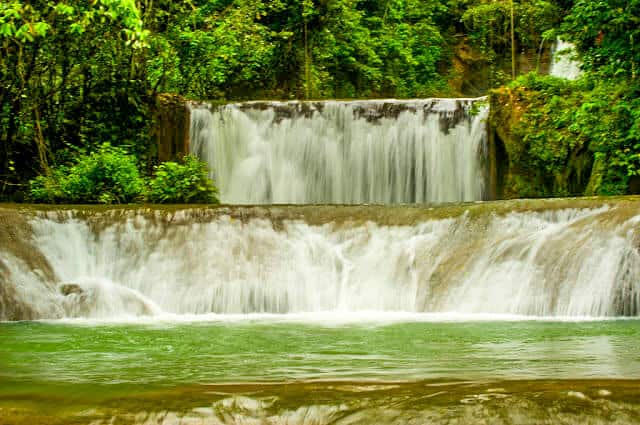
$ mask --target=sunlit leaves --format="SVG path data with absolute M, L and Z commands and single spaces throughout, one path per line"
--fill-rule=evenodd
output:
M 33 42 L 36 38 L 45 36 L 50 27 L 48 23 L 40 20 L 39 14 L 31 5 L 18 2 L 4 2 L 0 4 L 0 36 L 10 40 L 12 39 L 20 43 Z
M 75 9 L 73 6 L 63 3 L 59 3 L 55 5 L 54 9 L 57 14 L 61 15 L 70 16 L 74 14 Z

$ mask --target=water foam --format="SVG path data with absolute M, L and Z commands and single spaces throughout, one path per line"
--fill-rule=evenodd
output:
M 558 39 L 552 49 L 552 62 L 550 71 L 550 75 L 571 80 L 576 80 L 582 73 L 581 68 L 580 70 L 581 63 L 576 56 L 576 48 L 574 44 Z
M 236 220 L 226 215 L 160 222 L 131 211 L 126 219 L 110 222 L 106 216 L 92 221 L 73 216 L 40 216 L 31 220 L 34 244 L 50 264 L 57 280 L 47 287 L 58 288 L 49 294 L 36 273 L 24 273 L 25 264 L 17 260 L 9 264 L 16 287 L 39 288 L 41 298 L 61 308 L 43 310 L 40 318 L 80 317 L 103 320 L 125 320 L 129 317 L 153 316 L 155 320 L 248 320 L 286 316 L 288 320 L 350 321 L 439 320 L 513 320 L 544 318 L 580 320 L 593 317 L 637 316 L 640 311 L 640 255 L 637 246 L 638 217 L 616 219 L 615 211 L 605 207 L 593 210 L 568 210 L 472 217 L 466 214 L 456 218 L 432 220 L 410 226 L 383 226 L 371 222 L 360 225 L 310 225 L 301 221 L 285 221 L 277 224 L 266 219 Z M 176 212 L 188 218 L 191 212 Z

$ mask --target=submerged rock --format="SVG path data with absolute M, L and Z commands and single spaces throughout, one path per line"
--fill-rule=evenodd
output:
M 111 318 L 121 316 L 149 316 L 157 314 L 161 311 L 153 302 L 137 291 L 110 281 L 106 279 L 91 279 L 81 284 L 70 283 L 60 285 L 60 291 L 64 296 L 63 304 L 67 317 L 104 318 Z
M 59 287 L 61 293 L 66 296 L 73 294 L 81 294 L 84 292 L 82 288 L 77 284 L 71 283 L 67 284 L 61 284 Z

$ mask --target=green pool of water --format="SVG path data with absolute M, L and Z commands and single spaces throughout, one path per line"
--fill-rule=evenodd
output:
M 640 423 L 640 320 L 569 322 L 537 321 L 401 322 L 330 322 L 260 318 L 253 320 L 231 320 L 200 322 L 114 323 L 78 322 L 25 322 L 0 324 L 0 418 L 0 423 L 104 423 L 117 419 L 114 423 L 251 423 L 340 423 L 369 423 L 375 416 L 383 423 L 405 423 L 432 415 L 434 423 L 447 423 L 452 418 L 464 418 L 474 406 L 483 405 L 488 423 L 533 423 L 548 419 L 557 424 L 560 412 L 576 423 L 586 418 L 607 422 L 607 412 L 619 410 L 621 423 Z M 497 417 L 518 407 L 529 419 L 520 422 L 509 419 L 502 422 L 490 421 L 490 406 L 495 406 Z M 302 409 L 314 409 L 313 420 L 294 420 L 290 415 Z

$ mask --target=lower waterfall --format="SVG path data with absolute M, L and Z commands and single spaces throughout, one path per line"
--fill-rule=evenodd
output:
M 433 217 L 415 223 L 389 224 L 368 220 L 315 220 L 297 217 L 286 207 L 260 215 L 251 209 L 198 209 L 173 211 L 149 210 L 119 210 L 95 213 L 61 211 L 32 213 L 24 226 L 29 228 L 31 248 L 12 253 L 10 246 L 2 244 L 0 262 L 0 319 L 83 317 L 107 318 L 165 314 L 218 314 L 340 312 L 480 313 L 537 316 L 634 316 L 640 314 L 640 260 L 638 227 L 640 214 L 636 207 L 601 206 L 596 208 L 499 213 L 470 211 L 441 218 L 436 207 Z M 401 206 L 387 212 L 386 207 L 374 207 L 393 218 L 412 212 Z M 22 306 L 23 317 L 9 317 L 7 305 Z M 325 207 L 332 214 L 338 216 L 342 207 Z M 269 214 L 281 213 L 292 217 L 270 218 Z
M 488 109 L 481 99 L 449 99 L 303 102 L 250 102 L 213 107 L 201 104 L 191 104 L 190 151 L 209 163 L 213 179 L 219 187 L 222 202 L 236 204 L 327 204 L 456 202 L 486 199 L 486 121 Z

